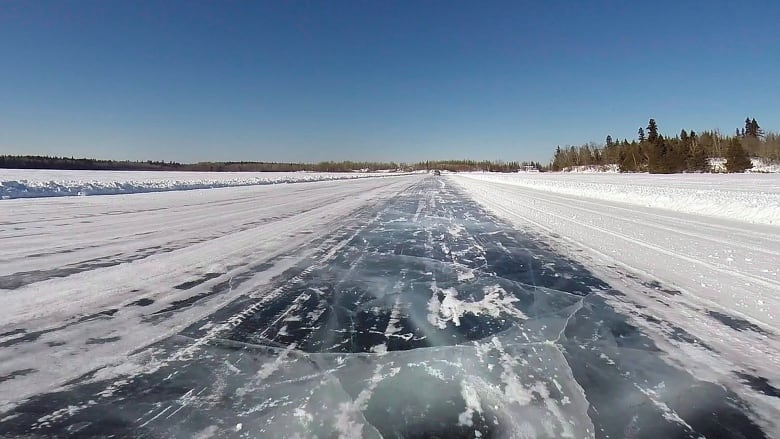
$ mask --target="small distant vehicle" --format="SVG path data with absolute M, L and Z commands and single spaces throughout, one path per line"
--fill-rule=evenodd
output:
M 441 171 L 439 170 L 434 170 L 433 175 L 435 176 L 439 176 L 441 175 Z

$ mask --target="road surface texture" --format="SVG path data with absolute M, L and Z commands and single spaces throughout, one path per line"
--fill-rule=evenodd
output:
M 539 218 L 512 219 L 471 184 L 444 177 L 406 176 L 388 178 L 168 193 L 3 202 L 1 237 L 0 436 L 5 437 L 562 437 L 659 438 L 732 437 L 759 438 L 774 435 L 771 406 L 780 394 L 762 374 L 713 370 L 731 360 L 730 354 L 684 328 L 688 323 L 668 319 L 657 309 L 681 307 L 684 294 L 617 264 L 599 274 L 560 252 L 553 232 L 534 230 Z M 731 331 L 762 354 L 765 363 L 774 361 L 775 328 L 753 323 L 723 309 L 703 311 L 690 303 L 691 310 L 668 313 L 703 313 L 713 331 Z M 680 363 L 688 355 L 700 366 Z

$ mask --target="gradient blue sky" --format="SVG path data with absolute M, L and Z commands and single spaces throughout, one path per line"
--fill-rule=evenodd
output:
M 603 140 L 605 136 L 634 138 L 638 127 L 654 116 L 664 133 L 677 133 L 681 128 L 734 130 L 750 114 L 767 130 L 780 129 L 780 1 L 755 2 L 697 1 L 488 1 L 319 1 L 315 2 L 30 0 L 0 2 L 0 153 L 73 155 L 123 159 L 308 161 L 352 159 L 413 161 L 427 159 L 462 158 L 548 161 L 555 146 Z

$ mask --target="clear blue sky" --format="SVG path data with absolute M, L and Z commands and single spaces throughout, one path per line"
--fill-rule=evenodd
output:
M 25 1 L 0 1 L 0 153 L 49 154 L 127 159 L 307 161 L 353 159 L 413 161 L 425 159 L 462 158 L 547 161 L 556 145 L 602 142 L 606 135 L 634 138 L 638 127 L 654 116 L 664 133 L 677 133 L 681 128 L 734 130 L 750 114 L 767 130 L 780 129 L 780 1 L 755 2 L 713 1 L 473 1 L 271 1 Z

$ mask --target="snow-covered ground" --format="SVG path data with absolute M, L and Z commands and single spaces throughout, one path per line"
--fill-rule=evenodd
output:
M 645 175 L 541 174 L 506 175 L 458 174 L 450 177 L 481 204 L 499 216 L 549 242 L 555 250 L 581 263 L 628 297 L 615 297 L 611 304 L 620 311 L 635 316 L 637 325 L 647 328 L 649 333 L 674 333 L 680 328 L 703 342 L 697 346 L 681 343 L 670 351 L 670 359 L 696 376 L 715 382 L 727 382 L 734 372 L 757 374 L 767 379 L 773 392 L 780 388 L 780 259 L 780 175 L 683 175 L 667 176 Z M 780 410 L 777 397 L 758 395 L 754 399 L 761 399 L 775 410 Z
M 745 437 L 777 436 L 780 387 L 778 328 L 778 227 L 569 195 L 462 176 L 413 176 L 94 197 L 0 200 L 0 437 L 144 434 L 152 436 L 378 437 L 400 431 L 444 436 L 507 437 L 521 431 L 529 437 L 673 437 L 698 437 L 726 431 Z
M 228 187 L 288 183 L 352 179 L 396 175 L 387 171 L 375 173 L 362 172 L 344 173 L 298 172 L 181 172 L 159 171 L 89 171 L 0 169 L 0 199 L 84 195 L 105 195 Z
M 563 172 L 584 173 L 619 173 L 620 169 L 619 165 L 615 164 L 609 164 L 605 165 L 583 165 L 568 167 L 563 169 Z
M 620 167 L 616 164 L 609 164 L 605 165 L 581 165 L 564 168 L 562 172 L 585 173 L 616 173 L 620 172 Z M 749 173 L 780 173 L 780 162 L 774 162 L 760 158 L 752 158 L 751 161 L 753 167 L 745 172 Z M 712 172 L 723 173 L 727 172 L 726 167 L 726 158 L 710 158 L 708 161 Z
M 758 158 L 752 158 L 751 161 L 753 167 L 745 172 L 752 173 L 780 173 L 780 162 L 771 162 L 767 160 Z M 712 158 L 708 160 L 713 172 L 726 172 L 726 158 Z
M 396 178 L 371 178 L 347 181 L 239 187 L 154 193 L 111 197 L 67 197 L 44 199 L 13 199 L 0 201 L 0 373 L 0 413 L 10 404 L 110 363 L 124 364 L 129 352 L 168 337 L 241 295 L 265 284 L 282 271 L 318 250 L 313 242 L 354 221 L 365 221 L 369 211 L 358 215 L 355 211 L 385 200 L 419 179 L 410 175 Z M 167 314 L 164 318 L 154 318 L 159 313 Z
M 510 174 L 488 173 L 465 173 L 460 175 L 473 179 L 512 185 L 549 193 L 630 204 L 639 206 L 762 224 L 780 225 L 780 174 L 682 174 L 662 175 L 640 174 L 609 174 L 595 173 L 589 174 L 567 173 L 520 173 Z

